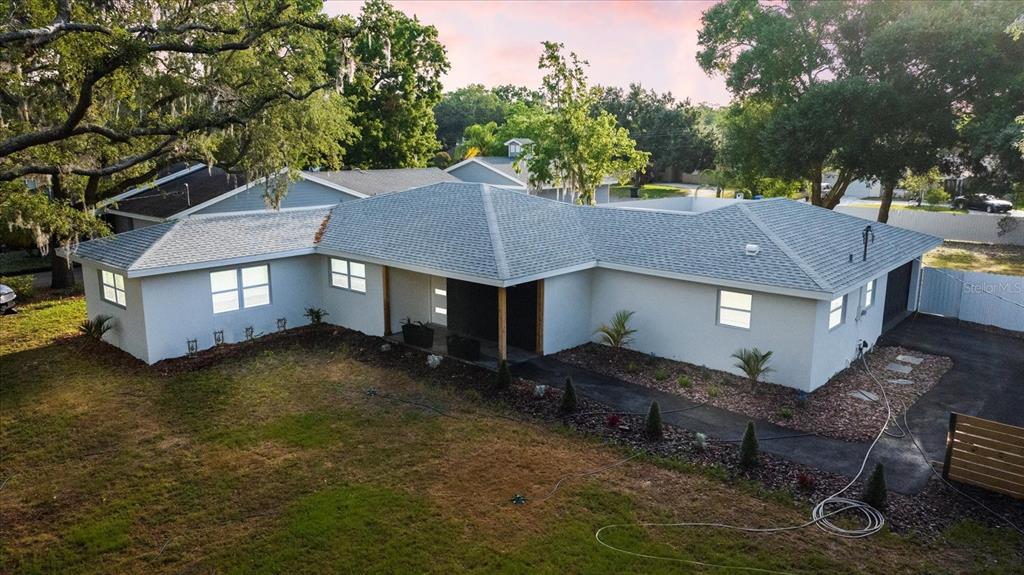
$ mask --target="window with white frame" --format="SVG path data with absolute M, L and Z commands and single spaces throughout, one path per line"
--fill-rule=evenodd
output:
M 750 328 L 752 301 L 752 295 L 744 293 L 720 290 L 719 297 L 718 324 L 722 325 L 746 329 Z
M 873 279 L 866 284 L 864 291 L 864 301 L 863 308 L 865 309 L 869 308 L 873 305 L 874 301 L 875 294 L 876 280 Z
M 241 307 L 249 308 L 271 304 L 268 265 L 261 265 L 235 269 L 218 271 L 210 273 L 213 313 L 222 313 L 237 310 Z
M 841 296 L 830 301 L 830 312 L 829 313 L 828 326 L 830 330 L 842 324 L 844 320 L 845 302 L 846 296 Z
M 124 275 L 103 270 L 100 272 L 102 298 L 107 302 L 124 307 L 126 306 L 125 280 Z
M 360 293 L 366 293 L 366 271 L 365 264 L 336 258 L 331 258 L 331 275 L 330 282 L 331 286 Z

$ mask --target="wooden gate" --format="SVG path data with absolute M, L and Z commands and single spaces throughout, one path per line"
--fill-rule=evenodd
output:
M 943 475 L 946 479 L 977 486 L 1024 500 L 1024 428 L 957 413 L 951 413 Z

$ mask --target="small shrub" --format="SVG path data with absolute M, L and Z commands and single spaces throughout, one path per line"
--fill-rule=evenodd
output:
M 645 423 L 645 436 L 651 440 L 661 440 L 664 434 L 662 419 L 660 411 L 660 407 L 657 401 L 652 401 Z
M 694 446 L 700 451 L 705 451 L 708 446 L 707 438 L 706 434 L 699 432 L 695 433 Z
M 654 372 L 653 376 L 655 380 L 659 381 L 663 381 L 667 380 L 670 376 L 669 372 L 666 368 L 662 367 Z
M 682 375 L 677 378 L 677 385 L 681 388 L 688 389 L 692 387 L 692 381 L 686 375 Z
M 753 423 L 752 421 L 747 424 L 740 448 L 739 462 L 741 467 L 748 469 L 757 465 L 758 461 L 758 443 Z
M 110 330 L 114 327 L 115 320 L 112 316 L 101 314 L 91 319 L 87 319 L 82 322 L 80 326 L 80 332 L 89 337 L 98 341 Z
M 19 299 L 28 299 L 34 296 L 35 289 L 34 286 L 34 275 L 28 273 L 27 275 L 9 276 L 4 276 L 0 277 L 0 283 L 12 288 Z
M 610 428 L 618 428 L 621 423 L 621 417 L 617 414 L 609 414 L 606 419 L 606 425 Z
M 627 373 L 632 374 L 639 372 L 639 366 L 634 361 L 630 361 L 626 366 L 625 369 Z
M 603 324 L 595 331 L 599 336 L 600 342 L 611 347 L 618 349 L 627 345 L 633 340 L 632 336 L 638 330 L 629 328 L 628 323 L 635 312 L 627 310 L 620 310 L 614 315 L 610 324 Z
M 308 318 L 311 324 L 316 325 L 322 324 L 325 317 L 330 314 L 321 308 L 309 307 L 305 309 L 304 316 Z
M 932 206 L 949 203 L 950 195 L 941 187 L 934 187 L 926 191 L 923 196 L 925 202 Z
M 564 414 L 575 412 L 578 408 L 578 401 L 576 392 L 571 377 L 567 377 L 560 407 L 560 412 Z
M 762 352 L 757 347 L 749 349 L 739 349 L 731 355 L 738 361 L 733 365 L 741 370 L 747 377 L 751 384 L 751 391 L 755 391 L 759 379 L 769 372 L 774 371 L 768 365 L 773 354 L 771 350 Z
M 801 489 L 808 490 L 813 490 L 815 487 L 817 482 L 814 476 L 808 473 L 800 472 L 797 476 L 797 481 L 798 485 Z
M 862 501 L 870 505 L 880 511 L 884 511 L 887 503 L 887 489 L 884 470 L 884 466 L 880 463 L 878 463 L 871 474 L 865 487 L 862 497 Z
M 720 389 L 714 385 L 712 385 L 707 388 L 707 393 L 708 397 L 713 399 L 718 397 L 720 393 Z
M 496 384 L 499 389 L 505 390 L 511 387 L 512 379 L 507 360 L 502 360 L 500 361 L 496 377 Z
M 781 409 L 778 414 L 782 418 L 787 420 L 792 418 L 794 414 L 791 408 L 786 407 Z

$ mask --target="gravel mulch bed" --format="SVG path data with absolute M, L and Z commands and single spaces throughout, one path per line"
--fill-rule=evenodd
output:
M 831 381 L 808 395 L 781 385 L 760 383 L 752 393 L 748 380 L 729 373 L 627 350 L 590 343 L 558 353 L 559 360 L 635 384 L 671 393 L 792 429 L 850 441 L 872 440 L 885 420 L 884 403 L 850 397 L 849 392 L 866 390 L 882 398 L 879 388 L 858 362 L 834 376 Z M 896 347 L 877 347 L 865 356 L 872 373 L 883 382 L 896 417 L 933 386 L 952 365 L 951 359 Z M 886 371 L 885 367 L 901 354 L 923 358 L 923 362 L 906 375 Z M 913 384 L 889 384 L 886 380 L 909 379 Z
M 697 433 L 666 424 L 663 440 L 649 441 L 643 436 L 644 415 L 618 413 L 604 405 L 584 397 L 579 397 L 579 410 L 567 416 L 559 412 L 562 392 L 549 387 L 539 398 L 535 394 L 535 383 L 516 379 L 508 390 L 494 389 L 495 373 L 475 365 L 446 358 L 435 368 L 429 368 L 425 352 L 338 327 L 324 325 L 303 327 L 265 336 L 250 342 L 226 345 L 200 352 L 196 356 L 163 361 L 153 366 L 148 366 L 111 346 L 89 343 L 83 338 L 69 338 L 69 343 L 87 346 L 106 362 L 122 363 L 125 368 L 156 371 L 171 375 L 211 366 L 227 360 L 261 355 L 269 349 L 306 349 L 345 350 L 351 358 L 369 365 L 400 370 L 426 383 L 470 393 L 477 399 L 498 409 L 498 416 L 518 421 L 566 426 L 579 433 L 601 438 L 605 443 L 693 470 L 701 471 L 735 485 L 754 485 L 804 504 L 812 504 L 835 492 L 849 482 L 849 478 L 798 464 L 761 452 L 757 467 L 745 471 L 738 466 L 738 443 L 707 440 L 704 447 L 698 446 Z M 954 492 L 934 478 L 925 490 L 911 497 L 890 492 L 886 516 L 890 528 L 899 532 L 919 534 L 927 538 L 938 537 L 944 529 L 968 517 L 991 527 L 1003 527 L 1000 521 Z M 1024 524 L 1024 502 L 964 485 L 963 490 L 1019 525 Z M 444 406 L 415 403 L 416 398 L 395 398 L 445 414 Z M 862 492 L 862 484 L 850 488 L 847 494 L 856 497 Z

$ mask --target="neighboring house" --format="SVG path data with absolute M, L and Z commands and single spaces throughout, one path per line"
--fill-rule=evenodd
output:
M 156 180 L 107 200 L 99 207 L 116 233 L 147 227 L 157 223 L 194 216 L 269 210 L 264 199 L 264 180 L 249 182 L 243 174 L 227 172 L 219 167 L 208 168 L 205 164 L 186 165 L 178 164 L 158 175 Z M 457 179 L 437 168 L 409 168 L 405 169 L 325 171 L 303 171 L 297 180 L 288 183 L 288 192 L 279 206 L 282 210 L 329 206 L 345 201 Z
M 941 244 L 940 238 L 873 223 L 874 238 L 863 260 L 863 220 L 786 199 L 739 202 L 701 213 L 575 206 L 484 184 L 444 183 L 313 209 L 183 219 L 79 244 L 72 257 L 82 264 L 89 318 L 105 313 L 117 319 L 106 340 L 148 363 L 187 354 L 190 340 L 197 349 L 243 340 L 248 335 L 276 331 L 280 318 L 289 328 L 307 323 L 303 310 L 311 306 L 327 311 L 326 321 L 377 336 L 399 333 L 403 320 L 430 322 L 452 332 L 496 343 L 501 357 L 512 347 L 540 354 L 552 353 L 591 341 L 596 328 L 622 309 L 634 311 L 635 350 L 736 373 L 731 354 L 740 347 L 774 351 L 770 381 L 811 392 L 848 365 L 887 328 L 915 309 L 921 254 Z
M 516 161 L 526 145 L 533 141 L 525 138 L 513 138 L 504 143 L 507 149 L 507 156 L 477 156 L 461 161 L 444 170 L 464 182 L 482 183 L 527 192 L 533 195 L 561 201 L 572 201 L 567 195 L 551 183 L 546 183 L 540 186 L 529 186 L 530 174 L 525 162 L 520 162 L 516 166 Z M 603 204 L 610 201 L 610 187 L 618 182 L 615 178 L 607 177 L 595 192 L 596 203 Z

